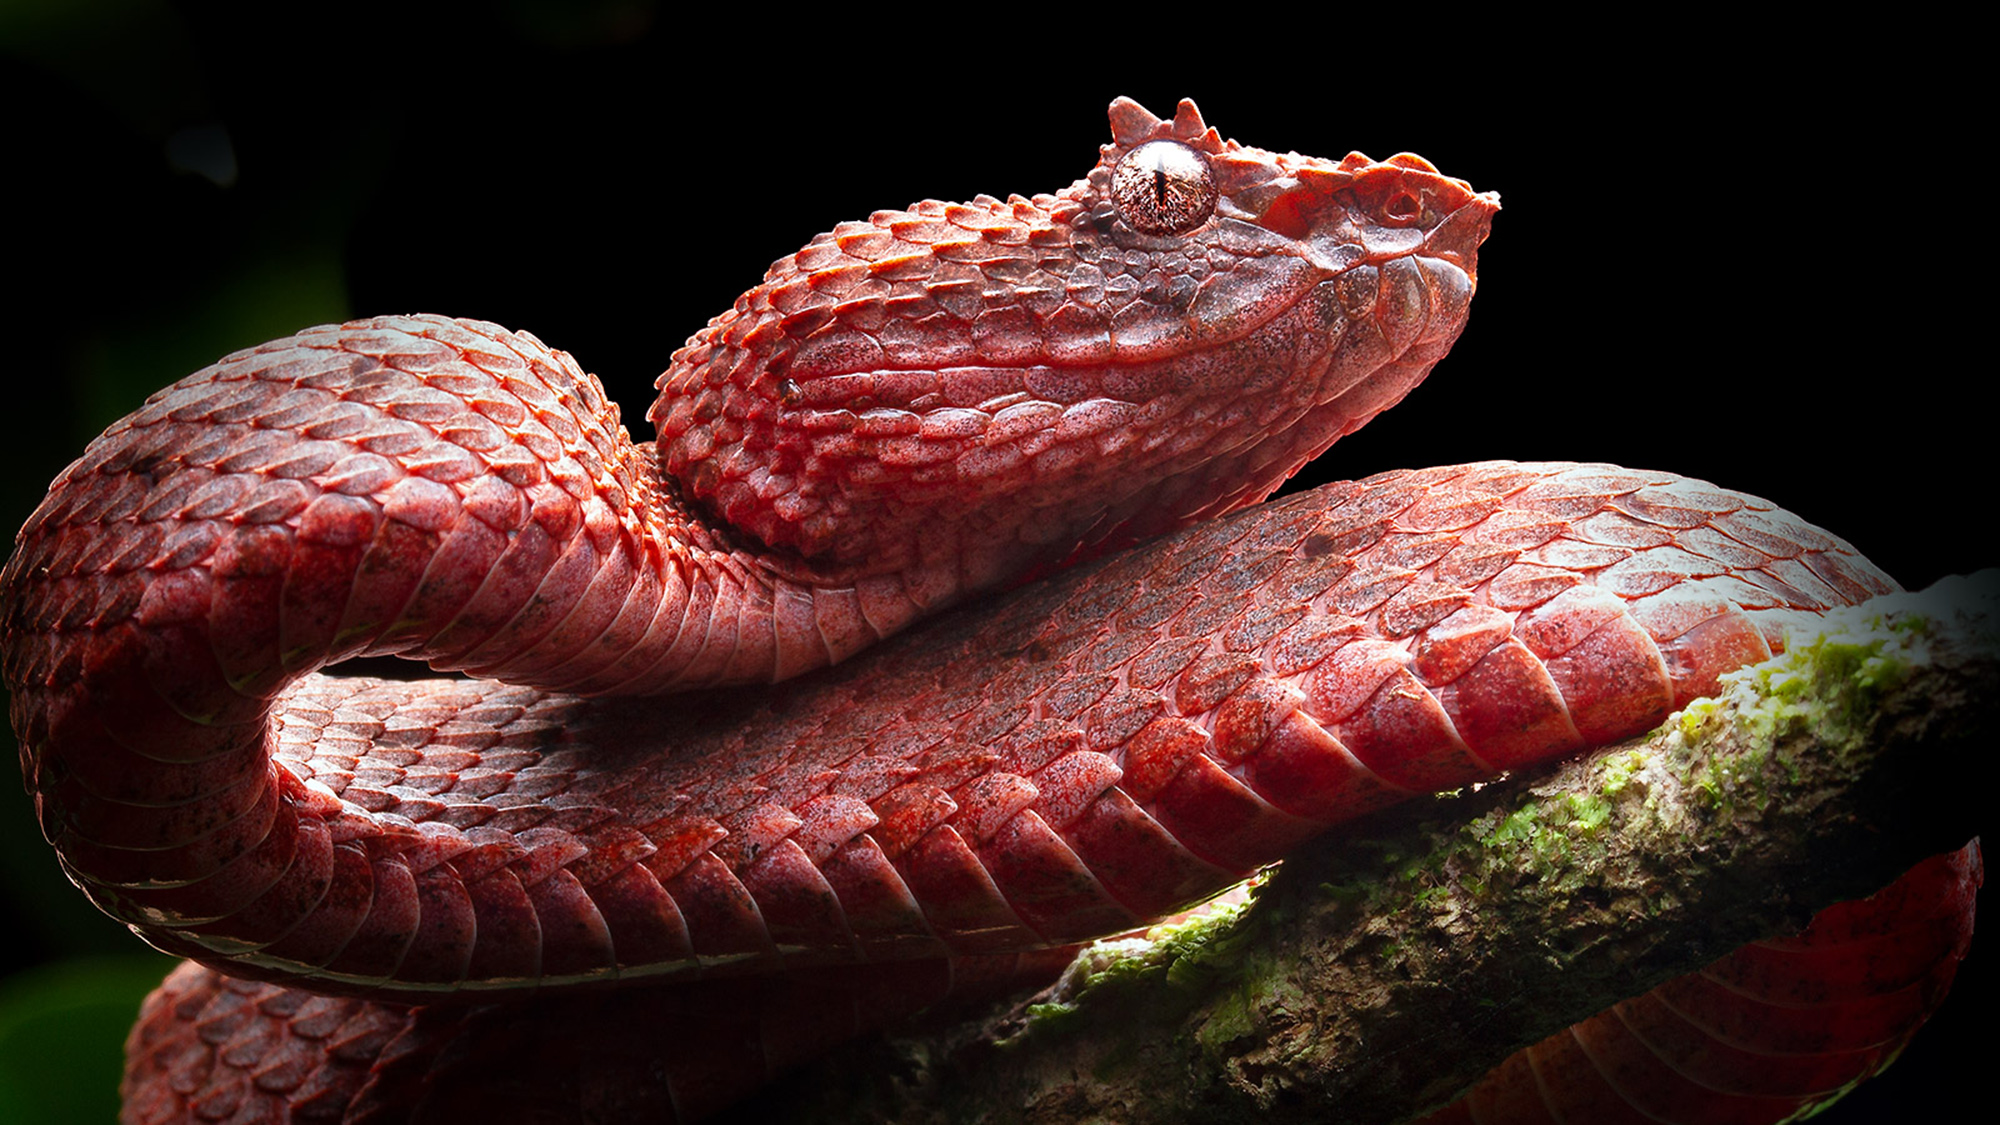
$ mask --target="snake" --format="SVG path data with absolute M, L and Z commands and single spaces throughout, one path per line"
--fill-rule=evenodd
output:
M 1139 927 L 1219 891 L 1334 825 L 1413 797 L 1491 779 L 1649 729 L 1824 611 L 1897 588 L 1845 542 L 1759 499 L 1673 475 L 1598 464 L 1492 462 L 1396 472 L 1263 503 L 1291 474 L 1421 382 L 1463 330 L 1497 201 L 1413 155 L 1325 160 L 1225 141 L 1187 101 L 1166 119 L 1120 98 L 1095 168 L 1062 192 L 884 210 L 816 237 L 675 352 L 650 415 L 658 440 L 635 445 L 599 384 L 566 353 L 490 323 L 417 314 L 322 326 L 229 356 L 148 399 L 55 480 L 0 577 L 0 637 L 25 779 L 65 872 L 94 903 L 156 947 L 191 959 L 149 999 L 128 1048 L 127 1120 L 394 1120 L 581 1114 L 593 1120 L 693 1119 L 727 1104 L 791 1060 L 949 997 L 984 996 L 1047 973 L 1078 943 Z M 1950 922 L 1936 973 L 1962 953 L 1974 859 L 1926 877 Z M 324 673 L 344 660 L 388 656 L 430 665 L 429 679 Z

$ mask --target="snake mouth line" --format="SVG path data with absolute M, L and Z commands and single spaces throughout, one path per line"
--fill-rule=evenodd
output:
M 1137 404 L 1163 393 L 1187 390 L 1185 378 L 1135 394 L 1120 388 L 1157 383 L 1148 372 L 1185 364 L 1199 353 L 1220 354 L 1297 313 L 1315 287 L 1400 262 L 1410 262 L 1423 277 L 1431 297 L 1422 302 L 1425 329 L 1404 339 L 1388 358 L 1401 359 L 1419 345 L 1455 337 L 1464 325 L 1466 309 L 1463 299 L 1440 304 L 1438 295 L 1459 291 L 1468 300 L 1476 284 L 1475 253 L 1497 204 L 1481 196 L 1479 202 L 1460 209 L 1416 247 L 1355 260 L 1320 278 L 1290 301 L 1275 304 L 1254 321 L 1244 320 L 1229 333 L 1204 340 L 1200 349 L 1167 359 L 1144 358 L 1072 359 L 1041 357 L 1033 363 L 883 364 L 864 369 L 828 370 L 780 382 L 780 401 L 788 409 L 853 413 L 862 434 L 876 429 L 883 436 L 914 431 L 913 424 L 891 422 L 889 415 L 960 408 L 992 413 L 1033 400 L 1070 406 L 1100 397 Z M 926 436 L 962 436 L 940 426 L 926 429 Z M 826 429 L 834 424 L 826 419 L 802 424 L 800 429 Z M 1329 350 L 1337 351 L 1344 345 L 1335 332 Z
M 1035 319 L 1016 318 L 1014 330 L 1033 343 L 1004 339 L 1000 347 L 1022 353 L 1015 362 L 982 362 L 972 353 L 954 363 L 951 356 L 897 358 L 895 344 L 850 329 L 820 335 L 839 322 L 839 308 L 814 314 L 837 317 L 798 341 L 794 351 L 774 358 L 767 373 L 785 401 L 818 384 L 850 377 L 878 377 L 946 370 L 997 374 L 1032 368 L 1077 371 L 1139 366 L 1197 350 L 1214 350 L 1253 337 L 1286 315 L 1317 286 L 1365 268 L 1379 269 L 1404 258 L 1426 257 L 1448 262 L 1471 279 L 1476 275 L 1476 255 L 1500 206 L 1497 192 L 1474 194 L 1425 230 L 1394 228 L 1365 237 L 1352 234 L 1330 248 L 1302 240 L 1287 248 L 1260 246 L 1240 250 L 1241 262 L 1295 263 L 1270 285 L 1274 293 L 1246 307 L 1226 297 L 1222 313 L 1203 311 L 1202 302 L 1214 298 L 1184 293 L 1171 301 L 1164 290 L 1144 299 L 1182 309 L 1179 328 L 1134 331 L 1115 323 L 1120 314 L 1094 303 L 1089 314 L 1103 320 L 1100 328 L 1066 337 L 1060 330 L 1060 310 Z M 956 351 L 976 353 L 995 346 L 983 338 L 978 317 L 968 313 Z M 1143 284 L 1172 287 L 1172 283 L 1153 279 Z
M 1764 611 L 1714 607 L 1815 571 L 1814 552 L 1854 557 L 1708 486 L 1602 467 L 1483 465 L 1399 471 L 1251 506 L 1420 382 L 1466 326 L 1479 252 L 1500 202 L 1410 156 L 1329 162 L 1226 147 L 1187 110 L 1174 130 L 1229 186 L 1221 219 L 1132 237 L 1086 181 L 1062 197 L 936 205 L 845 224 L 779 264 L 662 375 L 661 438 L 634 445 L 598 385 L 567 355 L 494 325 L 420 317 L 362 320 L 243 351 L 154 399 L 69 470 L 29 526 L 0 588 L 0 636 L 37 811 L 66 871 L 96 903 L 159 946 L 257 977 L 372 1000 L 343 1006 L 181 971 L 129 1039 L 128 1117 L 179 1104 L 211 1116 L 286 1102 L 390 1116 L 398 1080 L 453 1114 L 477 1093 L 501 1120 L 530 1107 L 516 1080 L 552 1075 L 629 1026 L 586 1007 L 508 1007 L 507 999 L 659 981 L 692 1000 L 628 1000 L 633 1027 L 685 1032 L 697 1050 L 677 1053 L 635 1036 L 579 1063 L 587 1075 L 687 1075 L 677 1106 L 737 1075 L 760 1077 L 784 1051 L 890 999 L 957 963 L 1007 961 L 1143 924 L 1390 802 L 1507 776 L 1663 710 L 1710 665 L 1755 649 Z M 474 674 L 398 682 L 307 671 L 356 650 Z M 720 1001 L 751 974 L 790 969 L 755 988 L 800 1001 L 798 1017 Z M 954 602 L 963 608 L 841 667 L 827 668 Z M 1152 126 L 1116 109 L 1112 163 Z M 1177 225 L 1164 174 L 1190 165 L 1163 157 L 1150 201 Z M 448 1039 L 458 1020 L 504 1042 Z M 547 1101 L 591 1106 L 571 1082 Z

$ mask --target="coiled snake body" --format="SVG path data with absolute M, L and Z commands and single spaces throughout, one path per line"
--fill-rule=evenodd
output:
M 1223 142 L 1188 102 L 1168 121 L 1121 100 L 1098 168 L 1062 194 L 885 211 L 814 240 L 681 350 L 661 382 L 658 447 L 632 447 L 598 385 L 564 354 L 489 324 L 409 316 L 326 327 L 232 356 L 163 392 L 92 445 L 25 527 L 4 579 L 5 670 L 42 825 L 77 885 L 156 945 L 229 969 L 182 969 L 152 1000 L 133 1039 L 126 1114 L 134 1121 L 312 1116 L 381 1120 L 525 1106 L 535 1095 L 475 1075 L 468 1060 L 570 1059 L 549 1105 L 643 1118 L 700 1113 L 794 1054 L 942 995 L 1029 972 L 1065 944 L 1130 928 L 1205 896 L 1341 819 L 1647 729 L 1735 666 L 1767 656 L 1785 621 L 1894 588 L 1842 542 L 1760 501 L 1689 480 L 1604 466 L 1491 463 L 1385 475 L 1238 513 L 1424 377 L 1461 330 L 1495 201 L 1411 157 L 1323 161 Z M 578 1062 L 624 1016 L 748 995 L 770 1006 L 749 1062 L 704 1035 L 665 1059 L 642 1045 L 613 1062 Z M 730 686 L 798 677 L 971 596 L 1108 555 L 778 690 Z M 413 683 L 314 675 L 320 666 L 365 653 L 402 655 L 471 676 Z M 538 1014 L 547 1041 L 528 1049 L 508 1006 L 399 1005 L 573 986 L 587 990 Z M 840 1000 L 774 996 L 753 975 L 783 969 Z M 638 978 L 686 985 L 644 1003 L 589 986 Z

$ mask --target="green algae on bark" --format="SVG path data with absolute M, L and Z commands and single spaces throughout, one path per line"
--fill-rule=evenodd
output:
M 1160 933 L 1153 942 L 1101 946 L 1054 991 L 1008 1011 L 881 1047 L 905 1061 L 900 1082 L 857 1095 L 853 1064 L 829 1063 L 793 1089 L 823 1086 L 780 1110 L 834 1120 L 955 1121 L 1292 1121 L 1394 1122 L 1447 1100 L 1503 1057 L 1624 997 L 1701 966 L 1748 940 L 1798 927 L 1824 904 L 1870 894 L 1923 856 L 1958 847 L 1981 829 L 2000 663 L 1994 574 L 1847 610 L 1770 662 L 1731 677 L 1715 700 L 1699 701 L 1652 733 L 1535 777 L 1487 785 L 1349 825 L 1284 864 L 1248 908 Z

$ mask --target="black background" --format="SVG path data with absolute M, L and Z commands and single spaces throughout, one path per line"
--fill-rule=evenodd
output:
M 1842 535 L 1909 586 L 1994 563 L 1990 416 L 1983 393 L 1990 220 L 1952 139 L 1966 110 L 1946 59 L 1914 55 L 1916 36 L 1883 28 L 1815 41 L 1737 28 L 1480 27 L 1388 8 L 1324 16 L 1206 12 L 1207 26 L 1136 26 L 1136 10 L 857 10 L 848 23 L 806 26 L 764 7 L 711 12 L 697 29 L 646 3 L 518 4 L 442 14 L 303 4 L 278 17 L 134 3 L 85 5 L 1 24 L 11 185 L 7 365 L 33 408 L 0 417 L 6 473 L 0 523 L 18 527 L 49 480 L 91 435 L 151 391 L 225 352 L 317 322 L 409 310 L 478 317 L 534 332 L 602 377 L 635 430 L 669 352 L 780 257 L 833 223 L 922 198 L 1055 191 L 1088 170 L 1105 135 L 1103 106 L 1125 93 L 1163 114 L 1191 95 L 1222 133 L 1248 144 L 1320 154 L 1422 152 L 1442 169 L 1503 195 L 1469 328 L 1454 353 L 1408 401 L 1309 469 L 1312 480 L 1485 457 L 1603 460 L 1676 470 L 1771 498 Z M 1896 1068 L 1820 1120 L 1832 1123 L 1956 1117 L 1990 1008 L 1984 950 L 1975 950 L 1953 1001 Z M 53 861 L 24 843 L 6 858 L 32 957 L 130 944 L 57 882 Z M 26 800 L 13 797 L 6 840 L 28 835 Z

